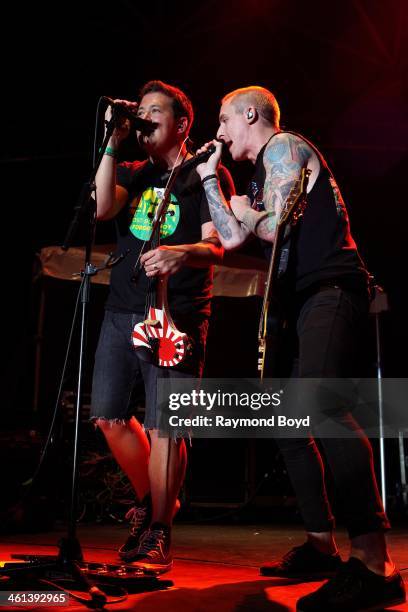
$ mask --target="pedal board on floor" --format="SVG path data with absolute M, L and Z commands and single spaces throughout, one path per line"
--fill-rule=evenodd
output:
M 153 581 L 164 572 L 145 569 L 127 564 L 113 564 L 109 563 L 88 561 L 77 562 L 77 565 L 85 576 L 95 580 L 99 580 L 103 579 L 124 581 L 127 580 L 140 580 Z M 54 556 L 43 555 L 11 555 L 11 560 L 0 561 L 0 575 L 6 575 L 14 577 L 26 571 L 35 571 L 41 569 L 45 570 L 47 577 L 52 579 L 65 578 L 68 571 L 64 572 L 63 564 L 59 565 Z M 172 581 L 159 581 L 163 587 L 162 582 L 166 582 L 166 586 L 172 586 Z
M 108 563 L 88 562 L 81 562 L 79 565 L 83 573 L 90 577 L 120 579 L 124 580 L 135 579 L 148 578 L 150 579 L 155 578 L 163 573 L 162 571 L 155 571 L 132 566 L 128 564 L 118 565 Z

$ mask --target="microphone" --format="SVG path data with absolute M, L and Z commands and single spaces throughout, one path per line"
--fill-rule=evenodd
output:
M 208 150 L 194 156 L 186 161 L 182 165 L 182 169 L 189 169 L 193 168 L 202 163 L 207 161 L 211 155 L 215 152 L 216 148 L 215 145 L 211 144 L 208 149 Z
M 191 160 L 187 160 L 193 162 L 192 165 L 196 166 L 200 164 L 201 163 L 206 162 L 209 158 L 215 151 L 216 149 L 215 145 L 211 144 L 207 150 L 199 154 L 195 154 Z
M 143 132 L 152 132 L 156 128 L 158 124 L 154 122 L 138 117 L 135 110 L 132 110 L 121 104 L 116 102 L 111 98 L 106 96 L 102 96 L 102 100 L 108 105 L 112 107 L 113 112 L 118 116 L 123 116 L 130 120 L 135 128 Z

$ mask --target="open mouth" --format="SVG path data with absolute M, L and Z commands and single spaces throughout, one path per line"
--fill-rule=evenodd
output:
M 139 144 L 145 144 L 149 142 L 151 137 L 154 133 L 156 129 L 157 125 L 157 123 L 153 128 L 148 130 L 144 130 L 141 132 L 139 132 L 137 137 Z

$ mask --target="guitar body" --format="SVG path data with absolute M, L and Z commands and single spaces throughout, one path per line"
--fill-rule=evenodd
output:
M 155 364 L 161 367 L 174 367 L 182 363 L 191 350 L 191 343 L 187 334 L 178 330 L 170 314 L 167 303 L 167 276 L 162 276 L 157 279 L 156 301 L 155 305 L 149 307 L 148 316 L 144 321 L 135 325 L 132 334 L 132 342 L 140 358 L 144 361 Z
M 135 326 L 132 333 L 132 339 L 135 349 L 140 352 L 140 357 L 150 361 L 162 367 L 173 367 L 179 364 L 184 360 L 189 342 L 187 334 L 179 331 L 163 309 L 155 308 L 151 307 L 149 311 L 149 318 Z

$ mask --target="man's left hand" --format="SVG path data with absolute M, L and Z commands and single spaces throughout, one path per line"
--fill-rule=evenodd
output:
M 245 214 L 251 207 L 251 203 L 249 198 L 245 195 L 240 196 L 232 195 L 230 202 L 231 208 L 234 215 L 238 221 L 242 222 Z
M 180 270 L 184 265 L 187 257 L 187 253 L 179 247 L 175 246 L 161 246 L 143 254 L 141 258 L 141 263 L 143 264 L 147 276 L 152 277 L 160 275 L 173 274 Z

